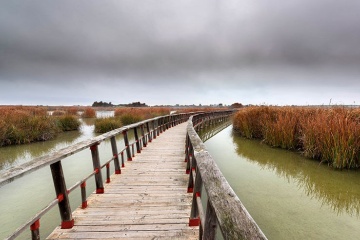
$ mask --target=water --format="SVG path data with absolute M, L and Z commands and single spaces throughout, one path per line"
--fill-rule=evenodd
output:
M 256 140 L 249 140 L 242 138 L 232 131 L 232 125 L 210 139 L 205 144 L 226 178 L 252 216 L 269 239 L 359 239 L 360 233 L 360 221 L 359 217 L 360 201 L 360 171 L 334 170 L 325 165 L 320 165 L 319 162 L 307 159 L 297 153 L 284 150 L 271 148 Z

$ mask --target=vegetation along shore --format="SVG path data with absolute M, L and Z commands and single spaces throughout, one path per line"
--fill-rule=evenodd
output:
M 241 135 L 247 138 L 260 139 L 270 146 L 299 151 L 306 157 L 319 160 L 321 162 L 325 162 L 337 169 L 349 168 L 359 168 L 360 164 L 360 109 L 356 108 L 334 107 L 329 108 L 301 107 L 274 107 L 261 106 L 244 108 L 237 113 L 233 120 L 234 130 L 238 131 Z

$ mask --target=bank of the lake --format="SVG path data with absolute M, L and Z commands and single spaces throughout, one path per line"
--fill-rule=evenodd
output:
M 224 175 L 243 203 L 265 234 L 270 239 L 357 239 L 360 234 L 360 220 L 359 216 L 360 202 L 360 172 L 353 170 L 346 170 L 338 171 L 312 160 L 307 159 L 296 153 L 289 151 L 270 147 L 257 140 L 244 139 L 234 132 L 230 126 L 204 143 L 216 161 Z

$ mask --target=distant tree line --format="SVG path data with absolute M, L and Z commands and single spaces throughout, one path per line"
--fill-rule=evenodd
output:
M 92 107 L 147 107 L 149 106 L 144 103 L 139 102 L 135 102 L 127 104 L 121 104 L 115 105 L 110 102 L 109 103 L 101 101 L 95 101 L 92 105 Z

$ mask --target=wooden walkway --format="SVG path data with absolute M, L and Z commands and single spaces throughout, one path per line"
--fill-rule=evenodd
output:
M 183 123 L 167 130 L 151 142 L 131 161 L 127 161 L 120 175 L 112 175 L 111 183 L 105 185 L 105 194 L 92 194 L 88 199 L 88 207 L 84 209 L 78 208 L 73 213 L 75 224 L 72 229 L 63 229 L 57 228 L 46 239 L 168 239 L 197 239 L 199 230 L 195 227 L 188 227 L 191 206 L 192 194 L 187 193 L 188 176 L 185 172 L 186 166 L 184 159 L 186 129 L 187 123 Z

